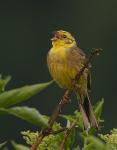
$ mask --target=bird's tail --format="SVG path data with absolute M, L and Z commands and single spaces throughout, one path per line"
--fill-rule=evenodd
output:
M 79 101 L 79 105 L 80 111 L 82 116 L 85 129 L 89 129 L 91 127 L 97 128 L 98 129 L 99 128 L 98 123 L 97 121 L 94 113 L 93 110 L 90 99 L 89 98 L 88 92 L 86 96 L 85 97 L 85 98 L 82 99 L 81 95 L 79 98 L 80 98 Z

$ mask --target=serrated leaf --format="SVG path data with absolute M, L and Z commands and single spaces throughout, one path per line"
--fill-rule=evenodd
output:
M 102 114 L 102 110 L 104 102 L 104 101 L 103 97 L 100 102 L 99 100 L 96 105 L 94 107 L 94 111 L 97 119 L 100 120 L 101 114 Z
M 0 108 L 6 107 L 5 108 L 16 104 L 25 101 L 34 95 L 40 92 L 46 88 L 51 84 L 52 84 L 53 81 L 49 81 L 51 82 L 43 83 L 39 84 L 29 85 L 19 88 L 7 91 L 1 94 L 0 95 Z
M 15 150 L 30 150 L 29 147 L 19 144 L 18 144 L 13 141 L 10 143 L 12 143 L 12 147 L 13 146 Z
M 0 74 L 0 93 L 4 91 L 7 84 L 11 79 L 11 76 L 6 76 L 3 80 L 1 75 Z
M 7 143 L 5 142 L 1 143 L 0 144 L 0 148 L 1 148 Z
M 7 109 L 2 108 L 0 109 L 0 113 L 7 113 L 15 116 L 28 122 L 37 126 L 42 126 L 47 127 L 48 125 L 48 120 L 39 113 L 40 112 L 35 109 L 36 108 L 23 107 L 15 107 Z

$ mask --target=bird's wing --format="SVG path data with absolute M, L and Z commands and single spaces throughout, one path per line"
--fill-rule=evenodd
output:
M 72 48 L 69 50 L 69 51 L 67 59 L 70 61 L 68 61 L 69 65 L 68 63 L 69 66 L 74 68 L 75 67 L 79 73 L 80 70 L 83 66 L 87 59 L 87 57 L 83 51 L 78 47 L 77 46 Z M 91 89 L 91 74 L 90 70 L 91 64 L 89 64 L 89 68 L 84 70 L 86 70 L 88 72 L 86 73 L 87 75 L 86 79 L 87 77 L 87 88 L 89 92 Z
M 86 56 L 84 52 L 79 48 L 75 46 L 75 47 L 70 48 L 67 55 L 67 60 L 69 61 L 67 61 L 69 66 L 71 67 L 75 67 L 78 71 L 82 68 L 80 67 L 83 67 L 83 63 L 84 64 L 86 60 Z

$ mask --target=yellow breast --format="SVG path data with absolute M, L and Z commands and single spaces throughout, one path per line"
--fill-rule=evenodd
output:
M 77 72 L 75 68 L 72 67 L 72 68 L 68 65 L 67 61 L 70 61 L 68 60 L 67 59 L 67 50 L 69 50 L 65 48 L 57 49 L 56 50 L 52 48 L 49 53 L 48 56 L 48 64 L 49 70 L 54 80 L 58 83 L 60 87 L 65 88 L 70 88 L 71 86 L 72 81 L 75 77 Z

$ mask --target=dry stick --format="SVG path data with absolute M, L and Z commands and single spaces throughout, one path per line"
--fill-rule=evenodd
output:
M 64 148 L 65 142 L 66 142 L 69 135 L 74 128 L 75 128 L 77 121 L 76 120 L 71 124 L 70 128 L 66 130 L 64 134 L 64 138 L 61 144 L 60 149 L 60 150 L 64 150 Z
M 85 69 L 89 67 L 89 64 L 92 59 L 94 55 L 99 55 L 99 54 L 102 49 L 93 49 L 89 56 L 84 64 L 84 65 L 81 69 L 79 73 L 77 74 L 75 79 L 71 87 L 71 89 L 66 90 L 66 91 L 63 97 L 60 101 L 56 109 L 53 113 L 48 123 L 48 127 L 49 125 L 48 129 L 42 128 L 38 136 L 35 141 L 30 150 L 37 150 L 38 145 L 39 145 L 44 137 L 50 134 L 51 134 L 51 129 L 54 123 L 57 119 L 58 117 L 65 105 L 69 103 L 69 97 L 73 90 L 74 92 L 76 89 L 75 84 L 76 86 L 76 84 L 80 78 Z

